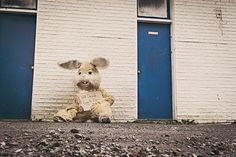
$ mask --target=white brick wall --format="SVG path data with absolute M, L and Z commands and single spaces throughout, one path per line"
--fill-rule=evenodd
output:
M 72 81 L 72 78 L 76 71 L 68 71 L 58 67 L 56 63 L 72 59 L 78 59 L 84 61 L 100 56 L 109 58 L 111 65 L 108 69 L 102 71 L 103 81 L 102 86 L 112 93 L 115 97 L 116 101 L 113 107 L 114 117 L 114 121 L 129 121 L 137 118 L 136 78 L 137 52 L 137 47 L 136 42 L 137 38 L 136 7 L 136 0 L 125 1 L 105 0 L 85 0 L 87 1 L 77 0 L 68 1 L 60 0 L 42 0 L 38 5 L 34 80 L 33 84 L 32 119 L 50 119 L 55 111 L 64 107 L 70 103 L 75 92 Z M 174 3 L 173 35 L 174 67 L 174 75 L 175 115 L 175 119 L 194 119 L 199 122 L 215 122 L 232 120 L 236 120 L 236 5 L 236 1 L 230 0 L 179 0 Z
M 175 65 L 176 99 L 176 119 L 195 119 L 200 122 L 213 122 L 226 121 L 236 119 L 236 0 L 177 0 L 174 5 L 175 9 L 174 14 L 174 41 Z
M 110 60 L 111 66 L 107 69 L 102 71 L 102 86 L 115 96 L 116 101 L 112 108 L 114 115 L 114 121 L 129 121 L 137 118 L 136 79 L 136 34 L 137 29 L 136 18 L 136 0 L 118 0 L 120 1 L 110 0 L 73 0 L 69 1 L 61 0 L 40 0 L 38 5 L 36 42 L 35 63 L 33 87 L 32 114 L 32 119 L 50 119 L 57 110 L 71 103 L 75 91 L 73 85 L 72 78 L 77 71 L 69 71 L 62 69 L 57 66 L 57 62 L 66 61 L 70 59 L 78 59 L 82 61 L 86 61 L 99 56 L 105 57 Z

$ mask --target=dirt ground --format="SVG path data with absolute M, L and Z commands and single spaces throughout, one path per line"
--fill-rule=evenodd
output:
M 35 122 L 0 122 L 0 156 L 73 156 L 120 156 L 124 157 L 129 156 L 158 156 L 162 157 L 181 156 L 197 157 L 204 156 L 236 156 L 236 124 L 217 124 L 205 125 L 201 124 L 195 125 L 178 125 L 131 123 L 115 123 L 109 124 L 87 123 L 57 123 Z

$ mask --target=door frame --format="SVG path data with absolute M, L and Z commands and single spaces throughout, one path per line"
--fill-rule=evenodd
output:
M 35 42 L 34 47 L 33 63 L 34 63 L 32 67 L 33 72 L 32 73 L 32 81 L 31 84 L 32 82 L 31 96 L 32 94 L 31 99 L 31 104 L 30 115 L 29 119 L 1 119 L 1 121 L 28 121 L 32 119 L 32 110 L 33 104 L 32 106 L 33 95 L 33 91 L 34 91 L 33 87 L 35 71 L 35 59 L 36 51 L 37 39 L 36 41 L 37 37 L 37 20 L 38 22 L 37 9 L 38 8 L 37 6 L 36 10 L 22 9 L 6 8 L 0 8 L 0 13 L 3 12 L 3 13 L 14 14 L 24 14 L 28 15 L 35 16 L 36 21 L 35 26 L 35 40 L 34 38 Z M 38 6 L 38 2 L 39 4 L 38 0 L 36 3 L 37 3 L 36 5 Z
M 165 24 L 170 24 L 170 43 L 171 49 L 170 47 L 171 55 L 171 72 L 172 94 L 172 120 L 177 120 L 177 102 L 176 83 L 177 85 L 176 76 L 176 60 L 175 45 L 174 41 L 175 37 L 175 23 L 174 12 L 175 14 L 174 0 L 170 0 L 170 19 L 164 19 L 146 18 L 142 18 L 137 16 L 136 35 L 136 41 L 137 45 L 136 52 L 136 72 L 136 81 L 137 79 L 136 86 L 136 98 L 137 102 L 136 107 L 136 119 L 138 119 L 138 78 L 138 37 L 138 23 L 146 23 Z

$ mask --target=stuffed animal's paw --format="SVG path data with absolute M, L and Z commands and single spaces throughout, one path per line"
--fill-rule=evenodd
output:
M 111 121 L 109 117 L 107 116 L 100 116 L 99 118 L 99 122 L 102 123 L 110 123 Z

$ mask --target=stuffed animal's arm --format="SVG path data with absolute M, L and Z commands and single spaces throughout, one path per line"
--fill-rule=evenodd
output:
M 111 105 L 113 104 L 115 100 L 114 97 L 107 92 L 103 89 L 100 89 L 101 92 L 103 97 L 105 100 L 105 101 L 109 102 L 110 106 Z

